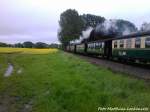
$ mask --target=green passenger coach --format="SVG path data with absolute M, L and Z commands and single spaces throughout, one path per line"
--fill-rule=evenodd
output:
M 84 53 L 85 51 L 85 44 L 77 44 L 76 47 L 76 52 L 80 53 Z
M 128 61 L 137 62 L 141 63 L 148 64 L 149 67 L 150 65 L 150 31 L 146 31 L 148 32 L 138 32 L 127 35 L 117 37 L 102 39 L 99 40 L 82 42 L 77 44 L 71 44 L 67 46 L 67 51 L 68 51 L 81 54 L 88 55 L 93 56 L 91 55 L 101 58 L 110 59 L 114 60 L 113 59 L 120 61 Z
M 103 55 L 104 53 L 104 42 L 89 42 L 87 45 L 87 52 L 88 54 L 92 54 Z
M 118 39 L 112 41 L 112 56 L 117 58 L 120 59 L 130 60 L 137 61 L 150 62 L 150 36 L 136 36 L 138 37 L 134 37 Z

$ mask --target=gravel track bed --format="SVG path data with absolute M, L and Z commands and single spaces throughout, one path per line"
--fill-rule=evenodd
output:
M 107 68 L 112 71 L 114 72 L 118 72 L 131 76 L 142 79 L 147 80 L 149 81 L 150 79 L 150 69 L 146 69 L 138 67 L 125 64 L 116 62 L 113 61 L 100 59 L 92 57 L 80 55 L 76 54 L 78 55 L 75 55 L 93 64 Z

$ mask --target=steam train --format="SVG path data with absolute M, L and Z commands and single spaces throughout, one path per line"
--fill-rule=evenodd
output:
M 150 64 L 150 32 L 139 32 L 141 33 L 136 33 L 128 35 L 112 38 L 103 39 L 94 41 L 78 43 L 79 44 L 72 44 L 68 45 L 66 49 L 68 52 L 84 54 L 85 55 L 92 55 L 104 58 L 110 59 L 114 59 L 122 61 L 131 61 L 143 63 Z

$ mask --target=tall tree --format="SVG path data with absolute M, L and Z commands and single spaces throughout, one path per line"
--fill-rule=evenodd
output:
M 37 42 L 34 46 L 36 48 L 48 48 L 48 45 L 45 43 L 41 42 Z
M 26 48 L 31 48 L 35 45 L 31 42 L 29 41 L 25 42 L 24 41 L 23 46 Z
M 16 43 L 14 46 L 18 48 L 23 48 L 24 47 L 23 44 L 19 43 Z
M 0 42 L 0 47 L 8 47 L 8 45 L 6 43 Z
M 60 22 L 59 20 L 60 30 L 58 32 L 58 38 L 61 43 L 65 46 L 71 42 L 69 41 L 75 41 L 73 40 L 79 39 L 79 37 L 81 34 L 84 24 L 84 23 L 81 17 L 76 10 L 72 9 L 69 9 L 65 11 L 60 15 Z

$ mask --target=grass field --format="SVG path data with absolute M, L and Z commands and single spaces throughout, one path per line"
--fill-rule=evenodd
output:
M 150 88 L 149 84 L 141 80 L 135 79 L 122 75 L 118 73 L 114 73 L 104 68 L 93 65 L 75 56 L 56 50 L 48 49 L 46 53 L 44 49 L 28 49 L 27 51 L 24 49 L 9 49 L 9 54 L 4 48 L 0 48 L 0 112 L 98 112 L 98 107 L 149 107 L 150 110 Z M 14 66 L 14 70 L 11 76 L 7 77 L 2 76 L 7 68 L 9 62 Z M 19 75 L 16 71 L 21 68 L 22 71 Z M 22 52 L 26 51 L 26 53 Z

